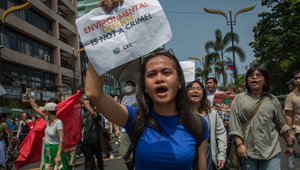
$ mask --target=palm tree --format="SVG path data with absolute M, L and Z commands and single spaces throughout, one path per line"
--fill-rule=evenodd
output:
M 232 37 L 230 32 L 227 33 L 223 38 L 222 33 L 218 28 L 215 32 L 215 41 L 210 41 L 206 42 L 205 47 L 207 54 L 205 57 L 205 59 L 210 66 L 213 65 L 216 76 L 218 78 L 221 74 L 223 77 L 223 85 L 225 86 L 227 83 L 227 76 L 225 72 L 224 66 L 225 66 L 224 58 L 224 54 L 227 53 L 231 53 L 233 52 L 233 48 L 230 44 L 232 41 Z M 244 50 L 240 47 L 236 45 L 235 44 L 234 49 L 235 53 L 239 56 L 239 61 L 244 62 L 246 57 L 245 54 Z M 235 33 L 233 33 L 233 40 L 237 45 L 239 42 L 239 35 Z
M 200 58 L 194 57 L 189 57 L 189 59 L 199 61 L 201 63 L 202 67 L 201 69 L 200 67 L 196 68 L 195 73 L 196 78 L 201 77 L 202 81 L 205 81 L 208 77 L 210 71 L 211 73 L 211 70 L 210 65 L 207 64 L 205 59 L 203 57 L 202 60 Z

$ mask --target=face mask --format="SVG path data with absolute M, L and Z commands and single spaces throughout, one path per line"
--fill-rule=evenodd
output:
M 124 92 L 127 94 L 132 92 L 134 89 L 134 87 L 130 86 L 125 86 L 124 88 Z

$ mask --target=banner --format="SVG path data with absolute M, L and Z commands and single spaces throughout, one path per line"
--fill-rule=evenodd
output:
M 182 68 L 184 74 L 185 82 L 191 82 L 195 80 L 195 60 L 190 60 L 188 61 L 180 61 L 180 64 Z
M 85 15 L 77 19 L 76 23 L 78 31 L 88 57 L 96 72 L 100 75 L 116 67 L 149 53 L 166 43 L 171 39 L 172 35 L 168 21 L 162 8 L 158 1 L 158 0 L 130 0 L 124 1 L 123 5 L 116 8 L 110 13 L 108 14 L 101 8 L 97 8 Z
M 224 92 L 223 91 L 219 91 L 214 94 L 213 106 L 217 111 L 219 115 L 223 121 L 225 123 L 229 123 L 230 110 L 231 104 L 235 96 L 236 95 L 228 95 Z
M 231 62 L 226 62 L 226 70 L 233 70 L 233 63 Z

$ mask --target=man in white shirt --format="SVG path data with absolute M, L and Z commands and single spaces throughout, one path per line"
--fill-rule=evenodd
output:
M 210 103 L 210 106 L 213 106 L 214 96 L 215 93 L 218 92 L 217 87 L 217 79 L 213 77 L 210 77 L 205 81 L 207 93 L 207 97 Z

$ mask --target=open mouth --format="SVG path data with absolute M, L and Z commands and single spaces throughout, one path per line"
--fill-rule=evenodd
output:
M 167 92 L 168 90 L 168 88 L 164 86 L 161 86 L 156 88 L 156 93 L 161 94 L 163 94 Z
M 199 96 L 200 95 L 194 94 L 191 96 L 192 101 L 193 100 L 199 100 L 200 99 Z
M 199 95 L 195 94 L 193 94 L 192 97 L 199 97 Z
M 251 85 L 252 84 L 253 85 L 257 85 L 259 83 L 256 81 L 252 81 Z

